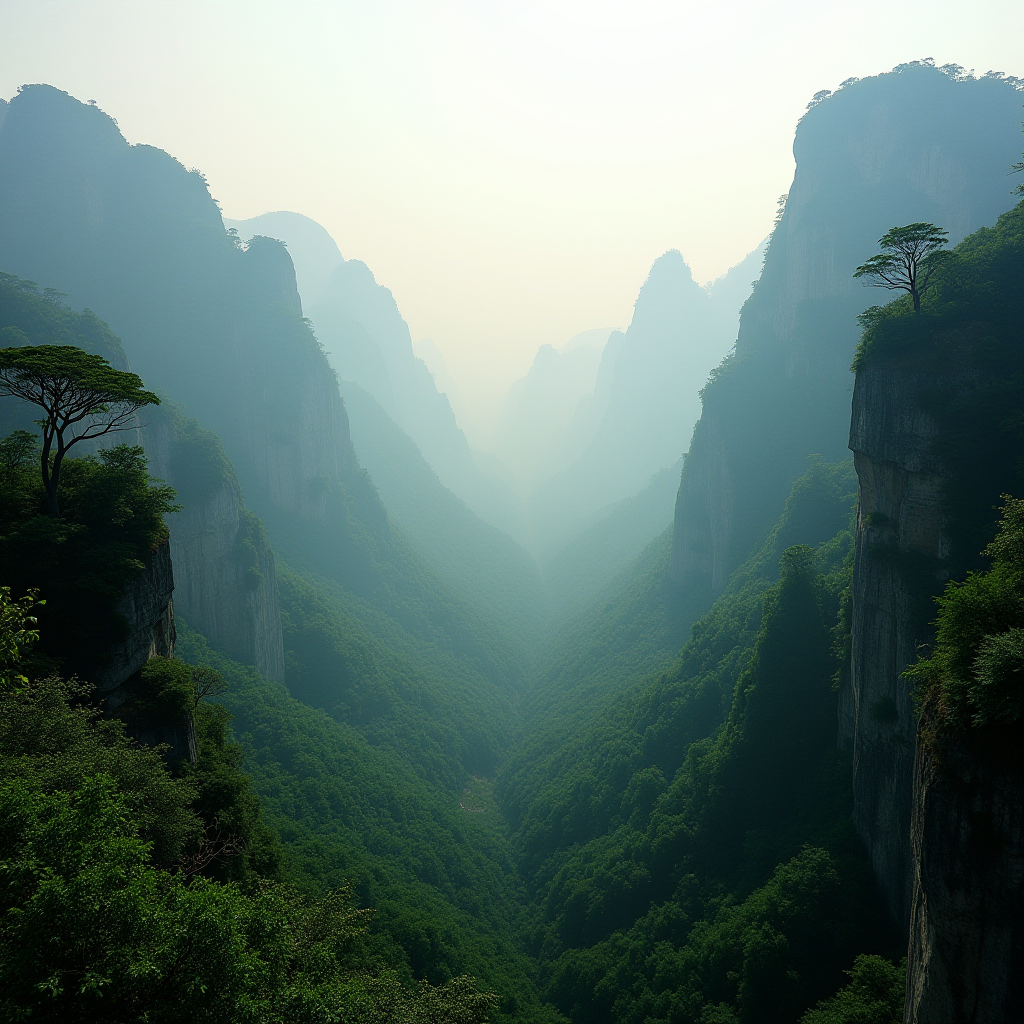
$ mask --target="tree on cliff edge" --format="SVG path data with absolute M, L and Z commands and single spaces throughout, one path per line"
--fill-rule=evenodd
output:
M 937 266 L 940 247 L 948 244 L 947 231 L 927 222 L 918 222 L 891 229 L 878 241 L 882 251 L 857 268 L 853 276 L 857 278 L 866 277 L 871 285 L 892 290 L 904 290 L 911 295 L 915 312 L 920 312 L 921 296 L 928 286 L 931 277 Z
M 81 441 L 132 428 L 134 414 L 142 407 L 160 402 L 157 396 L 144 390 L 141 379 L 135 374 L 115 369 L 103 358 L 72 346 L 60 345 L 20 346 L 0 349 L 0 396 L 14 396 L 41 407 L 46 415 L 38 423 L 42 431 L 41 469 L 50 516 L 59 516 L 58 489 L 62 462 L 71 447 Z M 27 340 L 22 332 L 8 327 L 0 336 L 12 341 Z

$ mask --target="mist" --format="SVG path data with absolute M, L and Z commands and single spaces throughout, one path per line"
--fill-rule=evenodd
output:
M 379 1024 L 996 1024 L 1023 1020 L 1018 966 L 1024 937 L 1021 639 L 1024 634 L 1024 76 L 1021 5 L 603 4 L 333 3 L 4 5 L 0 6 L 0 877 L 0 1018 L 50 1021 L 373 1021 Z

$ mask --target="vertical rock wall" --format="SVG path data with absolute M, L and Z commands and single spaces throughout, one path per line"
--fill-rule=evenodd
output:
M 176 576 L 175 603 L 181 616 L 218 648 L 237 661 L 254 666 L 265 678 L 284 680 L 284 652 L 274 554 L 257 517 L 245 507 L 238 482 L 216 436 L 168 410 L 156 410 L 148 414 L 144 435 L 152 475 L 167 481 L 177 491 L 182 509 L 170 517 Z
M 111 649 L 109 660 L 101 670 L 93 672 L 90 679 L 95 685 L 106 712 L 122 719 L 128 733 L 141 743 L 151 746 L 166 745 L 168 759 L 195 761 L 197 750 L 194 724 L 190 717 L 181 721 L 153 720 L 150 716 L 138 714 L 134 706 L 136 694 L 134 685 L 142 668 L 153 657 L 173 657 L 176 635 L 173 603 L 174 579 L 169 543 L 163 543 L 146 558 L 141 572 L 130 581 L 116 607 L 116 613 L 122 617 L 127 627 L 126 635 Z
M 778 518 L 793 480 L 805 471 L 810 454 L 840 459 L 847 440 L 851 381 L 849 367 L 859 332 L 855 316 L 881 297 L 851 277 L 855 268 L 877 250 L 877 238 L 894 225 L 927 220 L 949 229 L 952 242 L 995 220 L 1013 204 L 1005 169 L 1019 158 L 1020 93 L 998 80 L 954 81 L 937 69 L 918 66 L 851 83 L 809 111 L 798 127 L 794 147 L 796 172 L 783 215 L 773 235 L 760 280 L 743 309 L 735 352 L 706 390 L 704 407 L 684 467 L 676 509 L 673 574 L 687 594 L 703 595 L 700 611 L 721 593 L 730 575 Z
M 997 744 L 979 744 L 976 737 L 943 739 L 940 750 L 920 742 L 915 760 L 911 841 L 914 869 L 905 1021 L 911 1024 L 1015 1024 L 1024 1020 L 1024 773 L 1018 738 L 997 737 Z
M 852 746 L 855 826 L 864 840 L 893 916 L 904 924 L 909 920 L 912 870 L 910 823 L 916 726 L 911 688 L 901 675 L 931 635 L 931 594 L 943 574 L 943 561 L 949 551 L 944 529 L 941 468 L 929 452 L 938 427 L 920 405 L 920 391 L 930 385 L 928 375 L 869 365 L 857 375 L 849 447 L 854 451 L 859 483 L 859 495 L 852 614 L 852 661 L 849 685 L 840 696 L 839 743 Z

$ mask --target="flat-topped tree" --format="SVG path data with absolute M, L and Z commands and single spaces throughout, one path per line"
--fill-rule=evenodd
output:
M 857 268 L 853 276 L 857 278 L 866 277 L 871 285 L 892 290 L 904 290 L 911 295 L 915 312 L 920 312 L 921 296 L 926 289 L 937 265 L 940 247 L 948 244 L 947 231 L 927 222 L 916 222 L 905 226 L 891 228 L 879 241 L 882 251 Z
M 143 382 L 136 374 L 115 369 L 103 357 L 66 345 L 19 346 L 0 349 L 0 396 L 16 396 L 43 409 L 45 418 L 37 421 L 42 431 L 41 469 L 50 516 L 59 516 L 58 489 L 62 462 L 69 449 L 77 443 L 132 428 L 134 414 L 142 407 L 160 402 L 157 396 L 143 389 Z M 19 330 L 8 328 L 0 334 L 4 340 L 20 340 L 25 337 Z

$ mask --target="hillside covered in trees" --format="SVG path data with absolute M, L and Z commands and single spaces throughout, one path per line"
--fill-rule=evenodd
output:
M 1019 854 L 1022 588 L 1021 502 L 1024 497 L 1024 208 L 1006 175 L 1019 157 L 1020 83 L 919 63 L 818 96 L 796 130 L 797 171 L 727 355 L 734 281 L 701 290 L 677 251 L 655 263 L 625 334 L 608 333 L 581 416 L 605 403 L 580 443 L 518 508 L 473 452 L 421 361 L 393 296 L 312 221 L 283 213 L 238 223 L 296 233 L 294 242 L 227 229 L 205 179 L 161 150 L 128 142 L 108 114 L 49 85 L 26 86 L 0 114 L 0 1018 L 18 1021 L 378 1022 L 382 1024 L 883 1024 L 955 1021 L 1017 1019 L 1024 894 L 1013 867 Z M 913 289 L 883 305 L 857 279 L 895 226 L 933 239 Z M 534 424 L 506 446 L 520 455 L 538 444 Z

